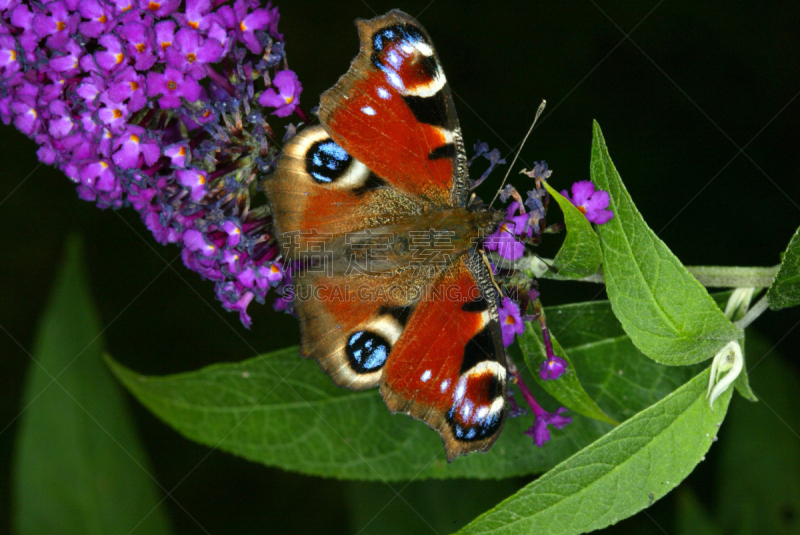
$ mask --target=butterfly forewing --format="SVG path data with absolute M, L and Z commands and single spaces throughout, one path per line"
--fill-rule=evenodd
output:
M 335 86 L 321 96 L 320 119 L 337 143 L 379 175 L 400 189 L 439 205 L 466 206 L 468 188 L 465 152 L 451 93 L 431 39 L 419 23 L 406 14 L 396 10 L 375 19 L 357 21 L 361 44 L 360 52 L 347 72 Z
M 297 255 L 323 247 L 326 254 L 345 254 L 343 249 L 336 250 L 329 242 L 334 238 L 356 233 L 368 227 L 379 227 L 407 220 L 422 213 L 425 207 L 400 189 L 387 186 L 387 182 L 338 146 L 321 126 L 310 126 L 289 141 L 277 163 L 277 172 L 262 183 L 271 206 L 276 234 L 282 241 L 285 256 L 293 261 Z

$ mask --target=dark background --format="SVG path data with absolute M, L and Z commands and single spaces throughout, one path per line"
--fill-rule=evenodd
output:
M 542 98 L 549 102 L 542 121 L 520 157 L 529 165 L 544 158 L 554 171 L 551 181 L 559 190 L 574 181 L 588 179 L 592 119 L 598 119 L 619 172 L 646 221 L 686 265 L 774 266 L 800 222 L 798 127 L 800 123 L 800 6 L 794 3 L 702 2 L 545 2 L 367 1 L 317 2 L 296 0 L 279 3 L 290 65 L 305 86 L 300 102 L 306 110 L 346 71 L 359 46 L 353 20 L 398 7 L 419 18 L 435 42 L 453 92 L 467 146 L 481 138 L 508 156 L 524 135 Z M 53 280 L 66 235 L 74 230 L 85 236 L 92 287 L 103 320 L 108 349 L 121 362 L 146 374 L 175 373 L 222 361 L 235 361 L 298 343 L 296 320 L 253 304 L 253 328 L 247 331 L 215 302 L 212 285 L 184 268 L 179 257 L 167 268 L 179 249 L 157 245 L 132 210 L 102 211 L 80 200 L 64 175 L 37 162 L 34 144 L 10 127 L 0 128 L 0 324 L 7 333 L 0 332 L 0 428 L 10 425 L 0 436 L 0 531 L 8 530 L 10 458 L 24 375 L 31 361 L 16 343 L 30 350 L 35 326 Z M 361 529 L 349 500 L 364 490 L 352 484 L 297 475 L 256 465 L 224 453 L 189 443 L 130 400 L 158 479 L 192 515 L 212 533 L 356 533 Z M 767 312 L 754 326 L 776 349 L 767 358 L 782 358 L 797 369 L 798 311 Z M 504 486 L 478 483 L 450 486 L 485 498 L 452 515 L 461 522 L 483 511 L 525 480 Z M 543 283 L 544 304 L 560 304 L 593 298 L 598 287 L 573 283 Z M 648 511 L 667 532 L 674 533 L 674 498 L 668 497 Z M 168 499 L 166 505 L 178 533 L 196 533 L 200 528 Z M 710 508 L 714 484 L 703 477 L 704 466 L 691 480 L 697 492 Z M 640 515 L 615 529 L 660 533 L 660 528 Z M 787 526 L 797 528 L 797 512 L 787 512 Z M 412 485 L 405 492 L 423 492 L 425 483 Z M 489 180 L 498 183 L 504 169 Z

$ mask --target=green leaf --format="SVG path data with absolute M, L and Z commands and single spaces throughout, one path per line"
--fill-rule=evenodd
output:
M 19 534 L 95 534 L 140 532 L 158 534 L 169 533 L 168 523 L 143 450 L 138 440 L 121 391 L 101 360 L 102 344 L 100 322 L 91 300 L 79 241 L 72 237 L 68 242 L 66 256 L 39 327 L 22 403 L 24 410 L 15 447 L 14 480 L 14 531 Z
M 770 308 L 774 310 L 800 305 L 800 228 L 792 238 L 784 255 L 778 272 L 767 293 L 767 298 Z
M 544 186 L 552 197 L 559 205 L 564 215 L 564 220 L 566 227 L 566 237 L 553 262 L 558 272 L 553 278 L 560 279 L 579 279 L 594 274 L 600 266 L 602 259 L 602 253 L 598 237 L 585 215 L 578 210 L 573 204 L 554 189 L 545 181 Z
M 426 426 L 403 415 L 390 415 L 377 390 L 357 392 L 337 388 L 313 361 L 301 360 L 295 347 L 240 362 L 215 365 L 201 370 L 164 377 L 143 377 L 108 359 L 112 370 L 143 404 L 187 438 L 264 464 L 313 475 L 362 480 L 392 480 L 463 477 L 494 479 L 544 472 L 610 430 L 612 426 L 572 413 L 573 423 L 563 430 L 552 432 L 553 439 L 543 448 L 536 448 L 523 432 L 533 424 L 531 416 L 509 419 L 497 444 L 488 454 L 464 456 L 447 466 L 440 438 Z M 617 420 L 625 419 L 663 398 L 694 375 L 691 368 L 662 366 L 647 358 L 631 344 L 606 300 L 545 309 L 549 327 L 568 352 L 587 392 L 609 416 Z M 528 383 L 548 411 L 556 408 L 536 383 Z
M 624 186 L 610 157 L 599 125 L 595 121 L 592 151 L 591 176 L 596 185 L 610 194 L 610 208 L 614 213 L 614 218 L 598 228 L 603 254 L 603 267 L 607 293 L 615 313 L 633 342 L 643 353 L 658 362 L 669 365 L 687 365 L 703 361 L 712 357 L 728 342 L 742 337 L 742 331 L 731 323 L 718 308 L 703 287 L 689 272 L 645 223 Z
M 576 369 L 566 350 L 559 343 L 555 336 L 551 334 L 551 340 L 555 354 L 568 362 L 568 370 L 558 380 L 541 380 L 538 371 L 540 366 L 547 358 L 546 351 L 539 325 L 532 322 L 527 322 L 526 330 L 518 339 L 519 345 L 526 363 L 535 379 L 542 388 L 566 407 L 578 413 L 617 426 L 617 421 L 605 414 L 583 388 L 578 378 Z
M 705 396 L 709 373 L 708 369 L 666 398 L 625 422 L 594 443 L 559 465 L 489 512 L 479 517 L 459 533 L 468 534 L 508 534 L 527 533 L 563 535 L 591 531 L 611 525 L 644 509 L 666 494 L 686 477 L 703 458 L 710 447 L 724 418 L 731 393 L 730 389 L 719 398 L 715 411 L 711 411 Z
M 797 409 L 800 404 L 800 379 L 795 368 L 786 364 L 773 348 L 773 344 L 754 333 L 748 335 L 746 349 L 750 361 L 757 363 L 750 371 L 751 382 L 760 399 L 758 404 L 748 403 L 736 398 L 731 403 L 728 422 L 720 438 L 721 453 L 715 487 L 720 489 L 716 501 L 716 511 L 725 533 L 736 534 L 762 533 L 785 534 L 800 532 L 800 415 Z
M 524 431 L 534 423 L 531 417 L 509 419 L 498 442 L 488 455 L 474 454 L 447 464 L 441 439 L 423 423 L 402 414 L 390 415 L 377 389 L 358 392 L 337 388 L 315 362 L 299 358 L 297 347 L 293 347 L 237 363 L 218 364 L 197 371 L 162 377 L 143 377 L 108 358 L 108 364 L 130 392 L 155 414 L 191 440 L 227 451 L 264 464 L 307 474 L 345 479 L 384 481 L 461 477 L 496 479 L 543 472 L 605 433 L 609 425 L 577 416 L 567 433 L 557 432 L 547 448 L 536 448 Z
M 697 374 L 703 366 L 673 367 L 659 364 L 648 358 L 635 347 L 614 314 L 609 301 L 592 301 L 554 307 L 545 308 L 549 331 L 556 336 L 578 372 L 580 381 L 587 393 L 601 407 L 604 412 L 619 421 L 626 419 L 663 398 Z M 724 307 L 730 292 L 713 295 L 715 300 Z
M 758 398 L 752 390 L 749 381 L 748 372 L 744 368 L 734 383 L 734 387 L 739 394 L 750 402 L 758 402 Z M 741 341 L 743 344 L 744 340 Z
M 687 486 L 683 486 L 677 490 L 676 533 L 679 535 L 722 535 L 722 532 L 692 490 Z

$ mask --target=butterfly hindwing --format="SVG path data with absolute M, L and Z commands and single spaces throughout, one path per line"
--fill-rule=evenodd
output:
M 468 183 L 464 146 L 450 90 L 438 57 L 428 34 L 414 19 L 402 12 L 395 10 L 374 19 L 357 21 L 361 45 L 360 52 L 347 72 L 335 86 L 322 95 L 319 115 L 323 124 L 338 144 L 393 186 L 412 195 L 441 206 L 466 206 Z
M 379 384 L 387 360 L 403 331 L 416 303 L 412 301 L 403 300 L 403 294 L 390 295 L 382 289 L 381 282 L 376 277 L 340 276 L 329 277 L 322 274 L 306 271 L 293 280 L 294 304 L 301 326 L 301 355 L 315 359 L 338 386 L 359 390 L 373 387 Z
M 496 291 L 490 282 L 488 270 L 477 254 L 461 256 L 460 262 L 429 288 L 394 347 L 384 369 L 381 391 L 388 406 L 393 412 L 403 412 L 422 420 L 439 432 L 445 444 L 449 461 L 464 453 L 488 450 L 500 435 L 506 416 L 506 363 L 496 304 Z

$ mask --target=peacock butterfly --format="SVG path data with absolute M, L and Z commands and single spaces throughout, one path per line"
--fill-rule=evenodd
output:
M 357 390 L 378 386 L 390 411 L 405 413 L 426 423 L 441 434 L 449 461 L 466 453 L 489 450 L 499 436 L 506 418 L 507 368 L 497 309 L 499 295 L 481 248 L 482 237 L 494 231 L 505 216 L 470 197 L 466 155 L 451 93 L 430 36 L 415 19 L 397 9 L 370 20 L 357 20 L 361 49 L 347 73 L 321 97 L 320 125 L 308 126 L 288 142 L 273 174 L 264 181 L 284 259 L 293 265 L 293 305 L 301 326 L 301 355 L 315 359 L 337 385 Z

